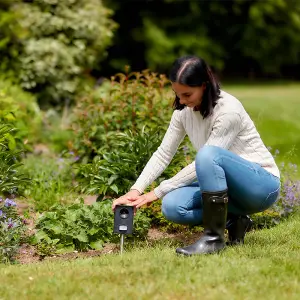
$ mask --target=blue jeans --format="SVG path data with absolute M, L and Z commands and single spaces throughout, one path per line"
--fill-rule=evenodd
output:
M 228 207 L 228 212 L 238 215 L 242 215 L 251 214 L 265 210 L 271 206 L 278 198 L 280 191 L 280 179 L 267 171 L 256 163 L 250 162 L 227 150 L 216 146 L 204 146 L 197 154 L 195 161 L 196 167 L 196 172 L 198 181 L 188 186 L 182 187 L 174 190 L 165 195 L 162 202 L 162 213 L 167 219 L 176 223 L 183 224 L 198 225 L 202 224 L 202 202 L 201 191 L 206 191 L 210 192 L 221 191 L 228 189 L 228 196 L 229 200 Z

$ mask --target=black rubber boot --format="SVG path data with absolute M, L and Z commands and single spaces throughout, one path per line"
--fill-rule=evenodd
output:
M 227 190 L 219 192 L 202 192 L 203 210 L 203 222 L 204 232 L 202 237 L 195 243 L 189 246 L 181 248 L 176 248 L 176 253 L 185 255 L 206 254 L 217 252 L 223 249 L 225 246 L 224 234 L 226 222 L 228 201 Z
M 228 245 L 235 245 L 242 244 L 244 243 L 244 239 L 246 232 L 251 230 L 253 222 L 249 216 L 245 215 L 239 215 L 239 216 L 228 213 L 227 219 L 226 228 L 228 231 Z

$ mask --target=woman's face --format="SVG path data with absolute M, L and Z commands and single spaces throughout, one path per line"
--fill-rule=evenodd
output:
M 205 84 L 204 84 L 200 87 L 192 87 L 175 82 L 172 83 L 172 88 L 173 90 L 180 100 L 179 99 L 180 104 L 185 105 L 191 108 L 194 108 L 200 105 L 202 100 L 203 95 L 205 88 Z

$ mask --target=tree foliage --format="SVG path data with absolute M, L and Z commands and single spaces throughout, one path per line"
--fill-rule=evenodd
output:
M 18 68 L 15 67 L 15 73 L 18 77 L 23 88 L 40 94 L 40 100 L 58 102 L 62 99 L 71 98 L 78 90 L 83 88 L 82 81 L 87 79 L 91 69 L 106 57 L 106 49 L 111 42 L 116 25 L 110 18 L 112 12 L 104 7 L 100 0 L 33 0 L 10 3 L 8 12 L 2 12 L 0 16 L 6 16 L 6 23 L 13 29 L 8 33 L 1 31 L 4 26 L 0 26 L 1 34 L 7 38 L 2 40 L 2 44 L 10 42 L 9 53 L 18 52 Z M 12 20 L 18 24 L 12 25 Z M 20 31 L 17 35 L 17 27 Z
M 120 25 L 117 43 L 110 51 L 113 61 L 113 67 L 122 67 L 124 60 L 135 68 L 145 68 L 150 67 L 153 71 L 167 72 L 172 61 L 177 57 L 184 54 L 195 54 L 204 58 L 214 67 L 221 71 L 246 75 L 253 71 L 257 74 L 265 75 L 272 74 L 279 74 L 284 67 L 295 64 L 299 64 L 300 28 L 300 1 L 295 0 L 251 1 L 242 0 L 216 1 L 171 0 L 155 1 L 126 1 L 106 0 L 106 3 L 115 9 L 115 19 Z M 119 51 L 120 45 L 124 47 L 122 52 Z M 139 58 L 134 54 L 138 51 L 140 53 Z M 137 17 L 133 11 L 140 11 Z M 125 32 L 133 32 L 126 36 Z M 140 61 L 142 56 L 145 62 Z

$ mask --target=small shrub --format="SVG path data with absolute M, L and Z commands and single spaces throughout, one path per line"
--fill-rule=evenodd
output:
M 147 130 L 144 128 L 139 132 L 134 133 L 130 131 L 123 133 L 113 133 L 109 135 L 111 139 L 110 147 L 105 146 L 98 150 L 98 154 L 90 164 L 79 164 L 78 171 L 76 178 L 77 182 L 77 188 L 83 193 L 94 194 L 98 194 L 99 198 L 120 196 L 128 192 L 130 188 L 134 183 L 153 154 L 159 146 L 163 137 L 163 131 L 159 128 Z M 184 146 L 181 146 L 174 158 L 171 164 L 155 182 L 151 187 L 152 188 L 161 181 L 176 174 L 186 163 L 184 156 Z
M 160 130 L 147 131 L 143 130 L 140 134 L 135 134 L 131 132 L 125 133 L 115 133 L 110 135 L 111 141 L 111 149 L 109 149 L 105 146 L 101 148 L 91 164 L 82 164 L 78 166 L 79 171 L 77 176 L 78 186 L 83 193 L 95 194 L 96 193 L 103 197 L 108 195 L 112 197 L 126 193 L 137 178 L 151 156 L 159 145 L 161 138 Z
M 41 134 L 40 129 L 42 122 L 42 116 L 36 101 L 35 97 L 30 94 L 25 92 L 19 87 L 6 80 L 0 79 L 0 122 L 9 125 L 15 129 L 14 134 L 14 140 L 11 139 L 8 145 L 10 149 L 18 148 L 19 149 L 31 149 L 32 144 L 36 142 Z
M 12 194 L 23 193 L 24 188 L 30 181 L 28 177 L 20 170 L 22 164 L 20 163 L 21 157 L 21 152 L 19 151 L 9 149 L 9 145 L 14 141 L 14 134 L 13 136 L 14 129 L 9 126 L 5 124 L 0 124 L 0 195 L 8 195 Z
M 105 83 L 85 97 L 79 100 L 75 109 L 74 120 L 71 127 L 75 134 L 75 139 L 70 143 L 69 147 L 80 156 L 86 162 L 91 162 L 93 157 L 98 154 L 98 149 L 105 147 L 110 147 L 113 140 L 110 134 L 116 132 L 132 131 L 134 133 L 140 131 L 145 126 L 151 129 L 159 127 L 166 128 L 172 113 L 171 105 L 174 97 L 170 90 L 165 88 L 167 81 L 165 76 L 152 73 L 148 71 L 144 71 L 140 73 L 132 73 L 118 74 L 112 77 L 111 81 Z
M 5 24 L 11 41 L 7 46 L 8 53 L 14 53 L 15 59 L 8 60 L 8 69 L 13 68 L 15 78 L 19 80 L 23 88 L 38 94 L 41 105 L 54 104 L 60 104 L 61 100 L 74 98 L 75 94 L 90 85 L 91 78 L 89 70 L 106 57 L 106 48 L 111 44 L 116 24 L 111 18 L 112 12 L 103 5 L 102 1 L 94 0 L 33 0 L 31 1 L 10 1 L 6 9 L 12 16 Z
M 83 202 L 67 206 L 57 205 L 52 208 L 51 211 L 43 213 L 38 219 L 36 225 L 37 231 L 32 243 L 39 245 L 40 252 L 48 252 L 48 254 L 52 252 L 63 253 L 76 250 L 79 251 L 85 251 L 89 249 L 102 249 L 103 245 L 108 242 L 118 242 L 119 236 L 113 233 L 114 216 L 111 207 L 111 201 L 106 200 L 101 202 L 97 202 L 91 205 L 84 205 Z M 149 219 L 143 215 L 139 210 L 134 218 L 134 232 L 130 239 L 141 239 L 147 236 L 149 225 Z
M 281 215 L 287 215 L 293 212 L 296 208 L 300 206 L 300 181 L 297 177 L 298 172 L 298 168 L 296 164 L 288 163 L 289 164 L 282 163 L 280 167 L 281 167 L 281 193 L 277 205 L 281 208 L 279 211 Z
M 162 200 L 160 199 L 151 204 L 149 207 L 144 208 L 143 212 L 151 221 L 151 226 L 158 228 L 163 231 L 170 233 L 179 233 L 177 232 L 189 234 L 190 233 L 200 232 L 204 229 L 200 226 L 194 226 L 178 224 L 170 221 L 166 219 L 163 215 L 161 211 Z
M 251 215 L 251 219 L 253 220 L 253 229 L 257 229 L 270 228 L 278 224 L 282 218 L 282 216 L 276 211 L 271 208 L 262 212 Z
M 251 216 L 254 222 L 254 228 L 268 228 L 276 225 L 284 219 L 288 218 L 292 214 L 299 209 L 300 205 L 300 181 L 297 177 L 298 173 L 298 169 L 296 164 L 288 163 L 281 163 L 279 167 L 281 175 L 281 189 L 279 197 L 276 203 L 271 207 L 267 210 L 260 213 L 255 214 Z M 275 155 L 279 153 L 276 149 Z
M 6 263 L 13 262 L 20 246 L 21 242 L 23 241 L 26 228 L 24 224 L 24 220 L 17 214 L 16 208 L 16 204 L 13 200 L 8 198 L 4 199 L 0 197 L 0 263 Z
M 63 203 L 69 203 L 76 198 L 73 188 L 74 173 L 72 169 L 72 164 L 77 158 L 68 153 L 68 157 L 60 157 L 56 158 L 29 156 L 24 161 L 23 169 L 32 179 L 32 183 L 26 187 L 24 194 L 34 205 L 35 210 L 40 211 L 45 211 L 51 208 L 52 205 Z
M 39 138 L 40 143 L 46 145 L 52 153 L 63 153 L 68 147 L 68 142 L 73 139 L 73 131 L 68 129 L 70 120 L 70 116 L 73 115 L 69 106 L 65 106 L 64 111 L 60 112 L 54 109 L 48 109 L 47 111 L 43 111 L 43 125 L 42 129 L 43 133 Z

